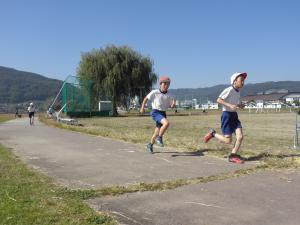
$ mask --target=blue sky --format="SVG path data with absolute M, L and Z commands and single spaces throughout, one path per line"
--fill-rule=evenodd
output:
M 112 44 L 119 46 L 127 45 L 145 56 L 149 56 L 154 62 L 154 70 L 159 76 L 167 74 L 172 78 L 171 88 L 188 88 L 207 87 L 215 85 L 228 83 L 232 73 L 244 71 L 249 73 L 246 83 L 255 83 L 269 81 L 300 80 L 300 1 L 284 0 L 185 0 L 89 0 L 84 1 L 58 0 L 45 1 L 37 0 L 1 0 L 0 29 L 0 65 L 22 70 L 41 74 L 48 77 L 64 80 L 69 75 L 75 75 L 82 53 L 105 47 Z

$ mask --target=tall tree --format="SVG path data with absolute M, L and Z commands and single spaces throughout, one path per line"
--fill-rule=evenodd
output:
M 113 45 L 105 48 L 95 49 L 90 52 L 82 54 L 77 73 L 80 79 L 85 79 L 87 78 L 93 81 L 93 86 L 92 88 L 93 92 L 92 101 L 97 102 L 100 100 L 111 100 L 113 104 L 113 115 L 117 115 L 117 105 L 127 107 L 128 101 L 130 97 L 135 95 L 142 96 L 149 92 L 152 86 L 157 80 L 157 76 L 153 71 L 153 62 L 149 57 L 145 57 L 127 46 L 117 47 Z

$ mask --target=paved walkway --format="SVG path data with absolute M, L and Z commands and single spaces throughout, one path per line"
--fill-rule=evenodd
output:
M 31 166 L 54 178 L 58 183 L 73 188 L 96 188 L 114 185 L 124 185 L 141 182 L 152 183 L 182 178 L 193 178 L 218 174 L 254 166 L 254 162 L 248 162 L 244 165 L 238 165 L 229 163 L 225 160 L 212 157 L 204 156 L 201 151 L 181 153 L 171 149 L 161 149 L 165 151 L 150 155 L 145 150 L 145 145 L 137 145 L 124 142 L 45 126 L 37 121 L 35 126 L 29 126 L 27 118 L 10 121 L 0 125 L 0 143 L 12 148 L 15 153 Z M 299 200 L 300 180 L 299 171 L 290 171 L 286 174 L 278 173 L 262 173 L 224 181 L 217 181 L 206 184 L 190 185 L 173 190 L 158 192 L 144 192 L 110 198 L 95 199 L 88 201 L 96 210 L 107 210 L 113 213 L 122 224 L 168 224 L 172 225 L 225 224 L 231 225 L 236 224 L 293 224 L 300 219 L 297 206 Z M 284 219 L 284 223 L 279 219 Z
M 160 192 L 147 192 L 123 195 L 116 197 L 109 197 L 90 200 L 89 202 L 95 210 L 104 211 L 108 211 L 117 217 L 122 224 L 135 225 L 242 225 L 298 225 L 300 220 L 299 202 L 300 198 L 300 170 L 296 171 L 274 172 L 265 172 L 241 177 L 237 179 L 230 179 L 223 181 L 216 181 L 204 184 L 190 185 L 171 190 Z
M 146 152 L 145 145 L 137 145 L 120 141 L 49 127 L 37 122 L 35 126 L 29 126 L 26 119 L 18 119 L 6 123 L 0 126 L 0 141 L 5 145 L 13 148 L 16 153 L 32 166 L 55 178 L 64 185 L 76 188 L 93 188 L 112 185 L 130 184 L 140 182 L 154 182 L 170 180 L 180 178 L 188 178 L 205 176 L 232 171 L 249 166 L 249 164 L 241 165 L 232 164 L 214 157 L 204 157 L 201 152 L 193 152 L 181 153 L 174 150 L 164 151 L 151 155 Z

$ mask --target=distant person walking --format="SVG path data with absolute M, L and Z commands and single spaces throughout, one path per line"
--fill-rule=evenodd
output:
M 19 117 L 19 111 L 18 107 L 16 107 L 15 114 L 15 118 Z
M 147 146 L 147 150 L 151 153 L 153 153 L 153 144 L 156 142 L 158 146 L 162 147 L 164 146 L 163 141 L 163 136 L 170 124 L 168 120 L 166 115 L 166 111 L 169 107 L 174 108 L 175 106 L 175 99 L 171 97 L 168 93 L 168 89 L 170 85 L 171 81 L 169 77 L 168 76 L 164 76 L 159 79 L 159 83 L 160 87 L 156 90 L 152 90 L 144 99 L 141 106 L 140 110 L 141 114 L 145 112 L 145 107 L 149 99 L 152 103 L 152 109 L 151 114 L 152 118 L 156 123 L 156 127 L 153 134 L 150 142 Z
M 33 103 L 34 102 L 31 102 L 28 108 L 28 110 L 30 121 L 30 125 L 34 125 L 34 121 L 35 107 Z
M 222 105 L 221 128 L 223 135 L 219 134 L 213 129 L 211 128 L 204 138 L 204 142 L 207 143 L 210 139 L 214 137 L 223 142 L 227 144 L 232 143 L 232 134 L 235 133 L 236 137 L 236 141 L 232 150 L 228 158 L 229 162 L 242 164 L 245 161 L 237 153 L 239 150 L 243 140 L 242 126 L 237 114 L 236 110 L 243 107 L 240 101 L 240 91 L 244 85 L 244 81 L 247 77 L 247 73 L 234 73 L 231 77 L 231 86 L 225 89 L 218 97 L 217 102 Z

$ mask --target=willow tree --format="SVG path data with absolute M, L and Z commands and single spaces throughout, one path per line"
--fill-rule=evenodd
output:
M 144 95 L 150 90 L 152 86 L 157 80 L 157 76 L 153 71 L 153 61 L 148 57 L 144 57 L 139 53 L 126 46 L 118 47 L 112 45 L 105 48 L 95 49 L 90 52 L 84 53 L 82 54 L 77 73 L 80 78 L 93 80 L 92 93 L 92 101 L 97 102 L 100 100 L 111 100 L 113 104 L 113 115 L 117 115 L 117 106 L 123 106 L 127 107 L 128 99 L 132 96 L 138 95 L 139 96 Z

